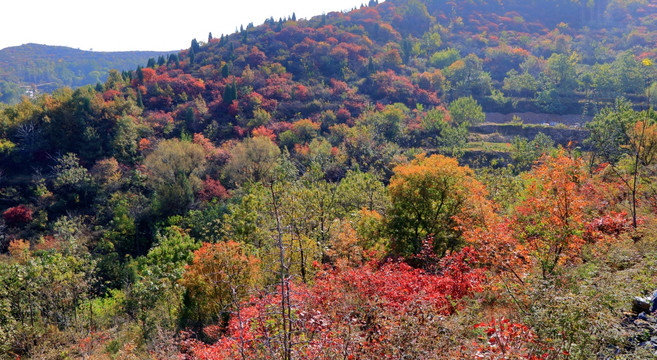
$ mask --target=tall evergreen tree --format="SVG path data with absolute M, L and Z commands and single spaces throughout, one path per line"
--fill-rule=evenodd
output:
M 143 73 L 142 68 L 141 66 L 138 66 L 136 72 L 137 78 L 141 84 L 142 82 L 143 84 L 144 77 Z
M 143 108 L 144 108 L 143 100 L 142 96 L 141 91 L 138 90 L 137 93 L 137 103 L 138 107 Z
M 194 38 L 191 42 L 191 49 L 196 53 L 200 51 L 200 46 L 197 40 Z
M 149 58 L 147 63 L 147 67 L 152 68 L 154 68 L 156 63 L 154 58 Z

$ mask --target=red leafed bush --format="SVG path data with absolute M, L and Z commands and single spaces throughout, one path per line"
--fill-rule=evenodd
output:
M 113 89 L 112 89 L 105 91 L 103 94 L 103 98 L 105 101 L 109 101 L 114 99 L 117 96 L 121 95 L 121 92 Z
M 481 328 L 485 331 L 485 335 L 480 339 L 486 342 L 484 345 L 479 346 L 478 350 L 472 358 L 477 359 L 498 360 L 507 359 L 523 359 L 534 360 L 547 359 L 550 354 L 544 353 L 537 355 L 535 353 L 541 353 L 543 349 L 538 343 L 536 336 L 528 327 L 522 324 L 512 323 L 507 319 L 502 318 L 497 322 L 494 318 L 488 323 L 482 323 L 475 326 L 475 328 Z
M 612 236 L 617 236 L 631 229 L 632 225 L 632 220 L 627 216 L 627 212 L 622 211 L 620 212 L 613 212 L 602 217 L 597 218 L 586 224 L 585 231 L 583 237 L 590 242 L 596 241 L 605 235 Z
M 390 261 L 383 264 L 369 263 L 356 268 L 342 268 L 328 269 L 320 273 L 312 286 L 290 284 L 290 310 L 292 322 L 288 324 L 289 341 L 294 358 L 315 359 L 345 358 L 349 355 L 361 359 L 389 358 L 396 350 L 407 346 L 403 340 L 410 336 L 415 338 L 428 337 L 423 344 L 432 344 L 436 341 L 428 332 L 436 326 L 429 325 L 432 320 L 452 314 L 463 305 L 461 299 L 478 291 L 484 276 L 482 270 L 470 268 L 469 262 L 474 256 L 473 248 L 468 248 L 440 260 L 435 273 L 414 268 L 403 262 Z M 239 312 L 232 315 L 219 340 L 211 345 L 192 340 L 184 341 L 182 351 L 188 358 L 201 359 L 256 358 L 277 358 L 282 352 L 280 340 L 281 322 L 281 297 L 280 288 L 271 295 L 255 298 L 241 306 Z M 206 329 L 206 333 L 221 334 L 215 325 Z M 418 324 L 409 328 L 405 324 Z
M 150 150 L 152 145 L 150 140 L 145 138 L 143 138 L 139 141 L 138 146 L 139 150 L 142 151 Z
M 206 175 L 206 178 L 203 182 L 201 191 L 199 195 L 201 200 L 208 201 L 216 198 L 220 200 L 225 199 L 229 197 L 228 193 L 224 186 L 217 180 L 213 179 Z
M 342 122 L 345 122 L 351 118 L 351 114 L 348 109 L 342 107 L 337 111 L 336 116 L 336 118 Z
M 3 213 L 3 217 L 7 225 L 12 226 L 31 222 L 33 218 L 33 211 L 24 205 L 19 205 L 8 209 Z
M 264 127 L 263 125 L 252 130 L 252 136 L 255 137 L 262 136 L 267 137 L 274 141 L 276 140 L 276 136 L 272 130 Z

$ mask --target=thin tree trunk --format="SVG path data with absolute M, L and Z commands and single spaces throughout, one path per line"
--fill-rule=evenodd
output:
M 283 235 L 276 196 L 274 188 L 274 183 L 272 182 L 269 186 L 274 211 L 274 215 L 276 219 L 277 235 L 277 245 L 279 249 L 280 271 L 281 303 L 281 315 L 283 342 L 283 360 L 290 360 L 291 350 L 290 352 L 289 325 L 288 311 L 290 303 L 289 296 L 289 289 L 287 275 L 289 270 L 285 262 L 285 252 L 283 242 Z

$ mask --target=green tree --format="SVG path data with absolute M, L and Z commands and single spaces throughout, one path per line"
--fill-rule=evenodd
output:
M 60 205 L 67 207 L 77 207 L 81 205 L 88 205 L 95 194 L 96 186 L 91 176 L 86 168 L 80 165 L 78 156 L 72 153 L 68 153 L 56 159 L 56 163 L 53 167 L 53 187 L 55 191 L 65 203 Z
M 482 108 L 472 96 L 459 98 L 448 105 L 448 110 L 454 123 L 459 126 L 463 124 L 467 126 L 474 125 L 484 122 L 485 118 Z
M 514 94 L 519 96 L 528 97 L 533 97 L 538 89 L 539 84 L 535 77 L 528 72 L 518 73 L 518 70 L 513 69 L 508 71 L 504 80 L 503 90 L 507 93 Z
M 280 149 L 268 137 L 261 136 L 253 138 L 248 138 L 234 147 L 231 152 L 231 158 L 226 167 L 226 173 L 233 181 L 239 185 L 244 185 L 261 181 L 268 181 L 271 177 L 280 155 Z
M 435 52 L 430 56 L 429 63 L 433 66 L 437 68 L 442 69 L 447 68 L 455 62 L 461 59 L 461 55 L 457 49 L 447 48 L 447 49 Z
M 128 116 L 124 116 L 117 120 L 116 127 L 112 142 L 113 156 L 120 162 L 128 164 L 132 164 L 136 161 L 137 149 L 137 139 L 138 137 L 137 128 L 135 124 L 136 120 L 135 118 Z
M 632 52 L 627 51 L 620 54 L 616 60 L 612 64 L 614 79 L 619 88 L 619 92 L 626 94 L 643 94 L 646 84 L 645 73 L 640 62 L 636 58 Z
M 575 55 L 557 54 L 552 54 L 547 62 L 547 74 L 549 83 L 554 86 L 560 96 L 564 97 L 572 95 L 578 86 L 578 81 L 575 67 L 577 64 L 577 58 Z
M 204 325 L 219 319 L 221 315 L 227 315 L 234 311 L 239 311 L 241 303 L 251 292 L 254 285 L 258 283 L 259 273 L 259 261 L 253 254 L 253 250 L 244 244 L 232 241 L 222 242 L 214 244 L 206 243 L 194 253 L 193 261 L 186 269 L 180 282 L 186 289 L 185 310 L 185 317 L 200 328 Z
M 154 206 L 157 211 L 166 214 L 182 213 L 194 202 L 194 194 L 201 189 L 201 178 L 204 174 L 206 161 L 203 148 L 199 145 L 176 139 L 162 141 L 155 150 L 143 161 L 149 173 L 148 181 L 155 194 Z
M 421 249 L 423 241 L 429 236 L 433 237 L 433 247 L 438 254 L 444 254 L 447 250 L 456 248 L 460 244 L 461 236 L 457 226 L 456 217 L 472 217 L 486 207 L 487 202 L 484 197 L 486 193 L 482 184 L 473 178 L 473 171 L 467 167 L 461 167 L 455 159 L 439 155 L 426 156 L 420 155 L 408 164 L 395 167 L 393 176 L 388 187 L 391 204 L 387 214 L 387 226 L 390 234 L 393 251 L 402 255 L 417 254 Z
M 491 78 L 489 74 L 483 71 L 483 60 L 473 53 L 451 64 L 445 71 L 445 75 L 452 84 L 451 92 L 452 98 L 456 98 L 471 95 L 477 97 L 485 96 L 491 93 Z
M 135 281 L 128 290 L 128 298 L 127 311 L 135 314 L 143 331 L 147 334 L 159 328 L 172 330 L 176 328 L 179 317 L 184 316 L 183 303 L 184 287 L 180 282 L 185 271 L 185 267 L 192 264 L 193 254 L 202 244 L 189 236 L 185 230 L 175 226 L 171 226 L 158 233 L 156 241 L 146 256 L 139 258 L 133 266 L 137 268 Z
M 554 146 L 554 142 L 551 137 L 540 132 L 533 140 L 529 141 L 523 137 L 517 136 L 513 139 L 512 148 L 510 155 L 514 165 L 514 169 L 515 173 L 530 170 L 535 163 L 542 155 L 550 152 Z
M 639 191 L 644 180 L 642 175 L 647 167 L 653 164 L 657 156 L 657 113 L 652 109 L 639 112 L 633 110 L 630 104 L 622 101 L 617 102 L 615 108 L 606 108 L 594 117 L 593 121 L 588 124 L 591 134 L 588 141 L 594 149 L 594 155 L 598 157 L 609 164 L 612 171 L 624 185 L 630 197 L 630 209 L 633 219 L 633 226 L 637 228 L 637 207 Z

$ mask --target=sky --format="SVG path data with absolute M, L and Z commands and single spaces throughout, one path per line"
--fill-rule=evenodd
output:
M 66 46 L 83 50 L 106 51 L 150 50 L 157 51 L 177 50 L 189 47 L 192 38 L 205 42 L 210 31 L 214 37 L 233 32 L 242 25 L 252 22 L 257 26 L 272 16 L 277 20 L 282 17 L 289 17 L 294 12 L 298 18 L 308 18 L 333 11 L 349 10 L 369 0 L 183 0 L 174 1 L 166 0 L 8 0 L 2 3 L 3 16 L 0 20 L 0 49 L 30 43 Z

